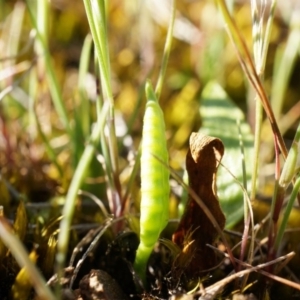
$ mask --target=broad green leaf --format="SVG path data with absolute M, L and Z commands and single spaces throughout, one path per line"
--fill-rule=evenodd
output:
M 232 176 L 224 167 L 220 166 L 218 170 L 217 179 L 218 196 L 220 201 L 221 206 L 226 216 L 226 227 L 230 227 L 237 223 L 243 216 L 244 212 L 244 198 L 241 186 L 237 183 L 236 179 L 243 185 L 242 156 L 239 135 L 239 126 L 241 131 L 244 148 L 245 158 L 247 186 L 248 190 L 251 185 L 251 173 L 252 169 L 251 164 L 252 160 L 251 156 L 253 152 L 253 137 L 249 125 L 245 122 L 245 118 L 243 113 L 231 100 L 226 93 L 218 83 L 212 81 L 206 85 L 202 93 L 200 111 L 202 118 L 202 126 L 200 130 L 203 134 L 220 138 L 223 142 L 225 146 L 225 153 L 221 163 L 235 176 L 236 180 Z M 239 121 L 240 125 L 236 122 Z

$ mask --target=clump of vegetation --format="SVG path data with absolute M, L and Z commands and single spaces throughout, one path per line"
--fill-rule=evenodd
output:
M 286 5 L 272 1 L 256 1 L 226 4 L 225 0 L 209 1 L 79 1 L 2 1 L 0 13 L 0 107 L 0 249 L 0 299 L 166 299 L 170 297 L 178 299 L 238 299 L 282 299 L 299 296 L 298 246 L 300 169 L 299 87 L 298 82 L 300 37 L 299 26 L 299 6 L 292 2 Z

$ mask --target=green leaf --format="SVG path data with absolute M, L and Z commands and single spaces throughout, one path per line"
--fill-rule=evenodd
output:
M 245 121 L 244 113 L 236 106 L 218 83 L 212 81 L 207 84 L 202 92 L 200 112 L 202 117 L 202 126 L 200 130 L 203 134 L 220 138 L 223 142 L 225 146 L 225 153 L 221 163 L 236 177 L 234 178 L 223 166 L 219 167 L 217 178 L 217 188 L 219 200 L 222 208 L 226 216 L 226 227 L 231 227 L 239 221 L 243 217 L 244 211 L 244 200 L 243 191 L 236 179 L 243 185 L 242 149 L 241 151 L 239 132 L 239 125 L 242 138 L 245 156 L 246 176 L 247 187 L 251 187 L 251 166 L 253 150 L 253 136 L 249 125 Z M 239 121 L 240 125 L 236 122 Z

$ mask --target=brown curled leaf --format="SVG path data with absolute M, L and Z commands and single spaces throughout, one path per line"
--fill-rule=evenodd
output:
M 206 246 L 206 244 L 213 244 L 219 233 L 206 214 L 192 197 L 189 196 L 188 202 L 178 227 L 172 238 L 174 243 L 178 245 L 182 250 L 174 265 L 177 270 L 182 269 L 186 277 L 191 279 L 197 277 L 216 265 L 216 259 L 214 251 Z M 225 224 L 225 217 L 220 207 L 216 192 L 216 172 L 224 153 L 224 145 L 220 139 L 203 135 L 199 133 L 192 133 L 190 139 L 190 148 L 187 154 L 186 161 L 186 166 L 189 178 L 189 186 L 203 202 L 219 224 L 219 226 L 223 231 Z

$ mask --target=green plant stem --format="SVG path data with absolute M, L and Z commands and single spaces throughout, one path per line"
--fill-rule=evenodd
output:
M 276 180 L 276 188 L 274 194 L 279 200 L 279 204 L 274 204 L 274 198 L 272 204 L 271 216 L 274 221 L 274 223 L 278 220 L 282 205 L 285 192 L 288 186 L 292 181 L 294 185 L 292 195 L 291 195 L 284 213 L 283 219 L 280 225 L 276 238 L 274 248 L 275 250 L 278 249 L 284 233 L 284 231 L 287 225 L 288 219 L 296 198 L 298 197 L 298 203 L 299 201 L 299 194 L 300 178 L 299 176 L 295 182 L 294 177 L 299 173 L 300 167 L 300 147 L 299 143 L 300 137 L 300 122 L 299 122 L 295 137 L 282 170 L 280 176 L 279 180 Z M 275 205 L 277 205 L 277 210 L 275 209 Z
M 135 162 L 131 173 L 130 176 L 129 180 L 127 184 L 126 190 L 124 194 L 124 201 L 122 209 L 122 213 L 123 212 L 125 207 L 125 203 L 126 199 L 129 199 L 130 194 L 131 194 L 134 183 L 140 167 L 141 150 L 141 146 L 140 146 L 137 153 L 135 158 Z
M 256 95 L 255 100 L 256 109 L 255 122 L 254 148 L 254 152 L 253 165 L 251 183 L 250 200 L 252 201 L 255 199 L 256 195 L 257 180 L 258 168 L 259 157 L 261 140 L 261 132 L 263 116 L 263 108 L 258 98 L 258 95 Z M 248 255 L 248 260 L 247 260 L 249 264 L 252 264 L 253 260 L 255 241 L 256 234 L 254 233 L 254 229 L 252 226 L 252 238 L 250 242 L 250 245 Z M 248 279 L 248 275 L 246 275 L 243 280 L 243 282 L 242 286 L 245 287 Z
M 56 110 L 62 123 L 70 137 L 72 142 L 74 142 L 73 135 L 67 115 L 66 109 L 63 101 L 61 92 L 54 71 L 49 52 L 48 43 L 48 29 L 50 5 L 48 0 L 42 0 L 37 2 L 36 12 L 35 14 L 28 0 L 27 2 L 27 6 L 33 26 L 36 30 L 37 38 L 35 44 L 35 48 L 38 58 L 38 71 L 45 73 L 48 83 L 50 93 Z M 33 96 L 31 103 L 32 114 L 37 126 L 38 131 L 46 147 L 46 151 L 53 163 L 56 167 L 62 179 L 62 169 L 58 162 L 54 149 L 51 146 L 40 125 L 38 117 L 34 110 Z M 31 85 L 34 89 L 31 88 L 31 93 L 32 97 L 37 87 L 37 84 L 32 85 L 33 81 L 32 80 Z
M 263 44 L 262 54 L 261 63 L 261 67 L 258 71 L 258 74 L 263 74 L 265 69 L 267 55 L 269 46 L 272 28 L 274 19 L 275 9 L 277 5 L 277 0 L 272 0 L 270 9 L 270 13 L 268 19 L 264 37 Z
M 109 104 L 104 105 L 99 118 L 93 130 L 91 135 L 90 140 L 84 151 L 76 169 L 69 188 L 66 198 L 65 204 L 63 210 L 63 218 L 60 224 L 60 230 L 58 239 L 56 261 L 56 270 L 60 279 L 63 275 L 63 269 L 65 265 L 65 261 L 68 249 L 68 245 L 70 228 L 75 208 L 75 203 L 79 188 L 83 180 L 88 167 L 94 154 L 95 150 L 95 145 L 99 140 L 100 135 L 103 131 L 107 116 Z
M 79 103 L 74 103 L 74 114 L 73 112 L 74 120 L 74 127 L 73 125 L 74 139 L 76 146 L 74 148 L 72 160 L 73 160 L 73 165 L 76 167 L 84 150 L 84 143 L 86 142 L 86 138 L 90 135 L 91 122 L 90 113 L 90 101 L 89 101 L 86 89 L 86 82 L 89 65 L 91 58 L 92 38 L 90 34 L 88 34 L 85 39 L 83 45 L 80 58 L 79 70 L 78 79 L 78 88 L 76 98 L 79 98 Z
M 249 211 L 250 207 L 248 205 L 248 195 L 246 192 L 244 195 L 244 229 L 242 239 L 240 256 L 240 260 L 243 261 L 246 250 L 246 247 L 249 233 L 250 223 L 250 216 Z M 240 123 L 240 120 L 237 120 L 237 124 L 239 133 L 239 141 L 240 145 L 242 162 L 243 180 L 243 186 L 245 191 L 247 191 L 247 173 L 245 159 L 245 155 L 243 142 Z M 253 230 L 253 225 L 252 227 L 252 237 L 254 233 Z M 240 265 L 239 268 L 241 267 Z
M 254 55 L 256 70 L 261 81 L 263 81 L 266 61 L 273 22 L 274 18 L 274 14 L 276 6 L 277 1 L 273 0 L 271 4 L 270 11 L 264 36 L 263 34 L 263 27 L 258 25 L 259 21 L 258 10 L 256 0 L 251 2 L 252 8 L 253 29 L 254 51 Z M 256 195 L 256 186 L 258 167 L 258 160 L 260 151 L 261 137 L 261 133 L 263 118 L 263 108 L 258 94 L 256 94 L 255 101 L 256 110 L 255 119 L 255 129 L 254 150 L 254 154 L 252 174 L 251 192 L 250 199 L 253 201 Z
M 85 38 L 81 54 L 79 67 L 78 80 L 78 87 L 80 98 L 80 125 L 82 128 L 82 133 L 86 136 L 89 134 L 90 130 L 90 117 L 89 112 L 88 114 L 90 108 L 89 104 L 89 100 L 87 96 L 86 89 L 86 82 L 89 65 L 89 63 L 91 60 L 92 36 L 89 33 Z M 86 112 L 83 115 L 82 112 Z
M 108 47 L 106 17 L 105 0 L 97 0 L 92 2 L 91 0 L 84 0 L 84 5 L 90 28 L 94 43 L 100 71 L 101 80 L 101 84 L 103 92 L 103 98 L 105 102 L 108 101 L 110 105 L 109 111 L 108 128 L 109 132 L 108 136 L 108 140 L 110 157 L 108 158 L 111 162 L 111 166 L 112 170 L 107 169 L 107 172 L 111 172 L 113 174 L 114 186 L 117 188 L 119 195 L 121 194 L 120 187 L 117 143 L 114 120 L 114 104 L 111 83 L 110 64 Z
M 281 57 L 278 69 L 275 74 L 274 79 L 272 86 L 272 101 L 275 117 L 279 118 L 281 114 L 284 101 L 284 98 L 287 88 L 292 72 L 294 66 L 296 61 L 299 54 L 300 44 L 300 24 L 299 19 L 300 15 L 299 10 L 295 10 L 292 15 L 290 26 L 291 31 L 288 38 L 285 50 L 282 57 Z
M 275 175 L 274 190 L 271 204 L 271 208 L 269 224 L 268 243 L 268 250 L 267 259 L 271 261 L 275 254 L 274 251 L 274 239 L 277 233 L 277 228 L 279 215 L 283 200 L 285 190 L 283 188 L 279 183 L 280 170 L 279 151 L 275 140 L 274 142 L 275 148 L 274 146 L 275 152 Z M 276 139 L 275 135 L 274 139 Z
M 95 47 L 97 57 L 99 64 L 100 69 L 101 79 L 103 83 L 102 86 L 105 90 L 103 92 L 112 107 L 114 105 L 113 101 L 111 85 L 110 80 L 109 57 L 107 48 L 107 44 L 106 23 L 105 25 L 106 19 L 104 12 L 105 11 L 104 7 L 105 5 L 103 0 L 93 1 L 93 8 L 90 0 L 84 0 L 85 9 L 89 24 Z
M 47 23 L 49 12 L 49 1 L 43 0 L 37 1 L 37 12 L 38 20 L 32 11 L 30 7 L 29 1 L 27 0 L 27 5 L 30 15 L 33 26 L 36 30 L 37 36 L 36 51 L 39 59 L 43 59 L 43 63 L 45 64 L 45 69 L 47 70 L 46 75 L 49 84 L 49 88 L 55 108 L 63 125 L 71 138 L 73 136 L 69 121 L 67 115 L 66 109 L 63 100 L 62 96 L 52 63 L 47 44 L 47 35 L 48 37 Z
M 246 75 L 256 91 L 269 120 L 273 133 L 276 137 L 276 141 L 285 159 L 287 155 L 287 150 L 283 139 L 279 130 L 278 125 L 271 107 L 269 102 L 265 91 L 262 85 L 253 63 L 250 53 L 242 36 L 238 29 L 234 20 L 231 15 L 230 15 L 226 5 L 225 0 L 217 0 L 218 6 L 223 16 L 227 31 L 234 45 L 240 60 L 240 62 Z
M 100 43 L 100 47 L 96 47 L 98 60 L 99 60 L 100 52 L 98 53 L 99 48 L 101 49 L 101 53 L 103 65 L 102 66 L 100 62 L 100 70 L 102 86 L 104 93 L 104 100 L 107 100 L 111 103 L 110 108 L 108 124 L 109 135 L 108 136 L 108 141 L 111 161 L 113 173 L 114 183 L 120 195 L 121 193 L 120 189 L 119 176 L 118 153 L 116 136 L 114 120 L 114 104 L 112 92 L 111 81 L 111 77 L 110 64 L 108 44 L 107 33 L 106 6 L 105 0 L 97 0 L 98 5 L 94 7 L 96 13 L 93 14 L 93 18 L 97 29 L 98 39 Z M 102 73 L 102 69 L 105 71 Z
M 283 218 L 276 237 L 275 244 L 275 249 L 278 249 L 281 243 L 283 235 L 287 225 L 290 214 L 296 199 L 297 199 L 297 196 L 300 189 L 300 177 L 298 177 L 293 188 L 293 190 L 287 205 L 284 212 Z
M 278 248 L 284 232 L 291 209 L 296 198 L 298 197 L 298 203 L 299 201 L 299 189 L 298 184 L 299 177 L 295 183 L 294 176 L 298 174 L 300 169 L 300 149 L 299 145 L 300 133 L 300 122 L 298 126 L 293 143 L 290 149 L 286 160 L 282 170 L 279 179 L 279 163 L 276 163 L 277 167 L 275 175 L 275 186 L 274 193 L 272 201 L 271 210 L 271 216 L 269 234 L 269 254 L 276 254 L 272 252 Z M 276 231 L 277 227 L 277 224 L 284 200 L 284 195 L 288 186 L 292 181 L 294 185 L 293 191 L 287 206 L 284 217 L 284 221 L 282 223 L 279 228 L 278 236 Z M 276 245 L 272 244 L 273 240 L 273 235 L 277 234 L 276 235 Z M 278 156 L 276 153 L 276 158 L 278 161 Z
M 261 139 L 261 133 L 263 117 L 263 108 L 258 98 L 258 95 L 256 95 L 255 100 L 256 113 L 255 116 L 255 123 L 254 144 L 254 152 L 253 165 L 251 183 L 251 187 L 250 198 L 252 202 L 255 199 L 256 195 L 257 178 L 258 170 L 259 158 Z
M 157 99 L 159 99 L 161 94 L 164 79 L 170 54 L 171 50 L 172 40 L 173 36 L 174 26 L 176 14 L 176 0 L 172 0 L 172 11 L 169 25 L 168 30 L 166 41 L 165 43 L 163 57 L 159 75 L 155 90 L 155 93 L 157 97 Z

